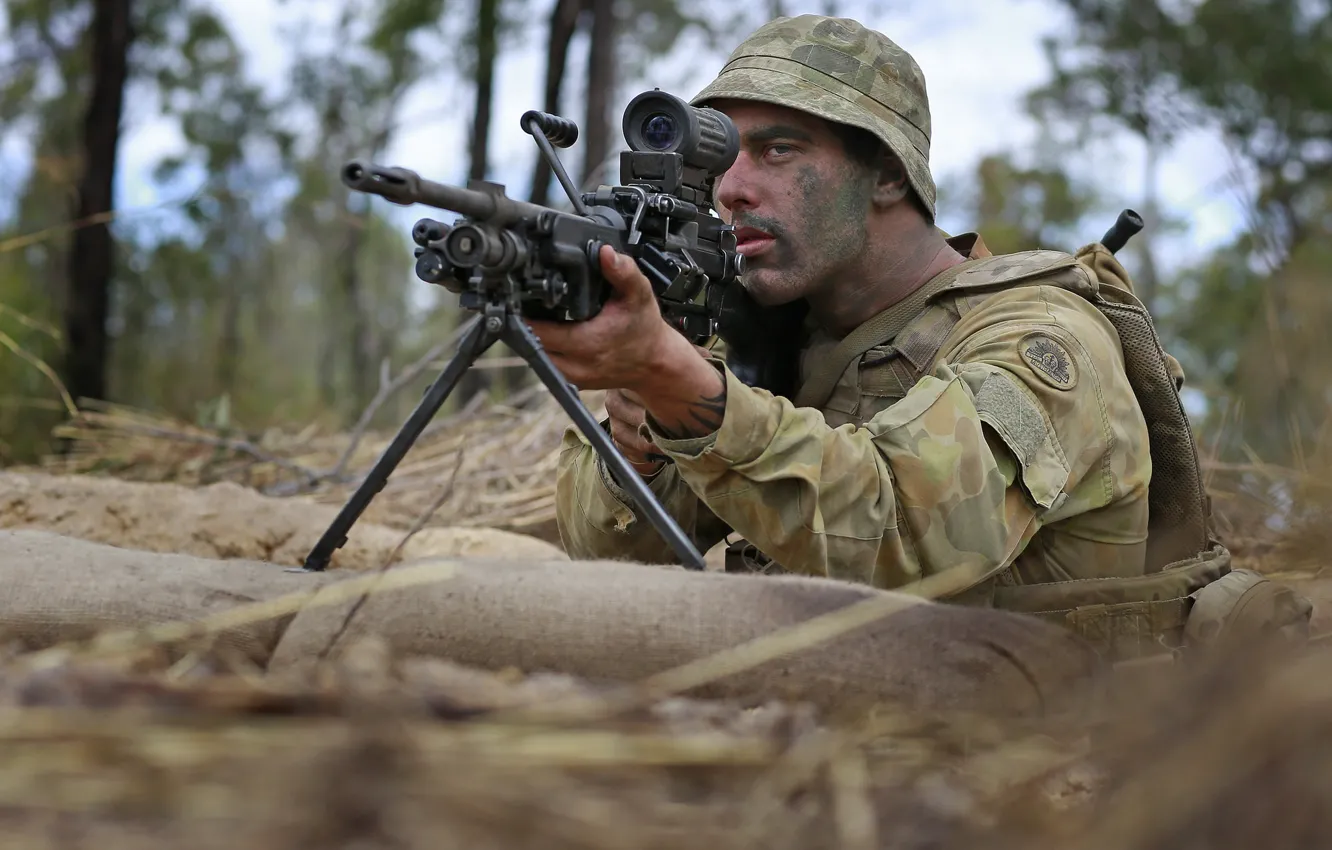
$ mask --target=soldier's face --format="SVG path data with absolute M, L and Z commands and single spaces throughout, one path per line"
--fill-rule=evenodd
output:
M 733 120 L 740 134 L 740 152 L 733 166 L 719 178 L 715 187 L 716 201 L 737 230 L 738 250 L 747 260 L 743 284 L 761 304 L 775 305 L 818 294 L 855 266 L 867 246 L 867 222 L 875 181 L 868 169 L 852 160 L 828 124 L 812 115 L 784 107 L 744 101 L 719 101 L 714 105 Z

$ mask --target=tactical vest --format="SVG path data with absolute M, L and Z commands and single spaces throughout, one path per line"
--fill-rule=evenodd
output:
M 940 275 L 911 297 L 921 304 L 917 312 L 894 310 L 909 317 L 900 328 L 868 323 L 839 344 L 806 380 L 793 402 L 798 406 L 821 407 L 833 428 L 848 422 L 861 425 L 901 398 L 932 368 L 941 347 L 962 316 L 998 292 L 1026 285 L 1059 286 L 1088 300 L 1112 323 L 1120 339 L 1127 376 L 1147 423 L 1153 468 L 1149 486 L 1149 516 L 1145 572 L 1138 576 L 1017 585 L 1008 569 L 986 583 L 983 593 L 967 592 L 946 602 L 988 605 L 1060 623 L 1087 639 L 1113 661 L 1176 653 L 1193 646 L 1218 645 L 1238 635 L 1274 634 L 1299 639 L 1306 636 L 1312 606 L 1301 595 L 1248 570 L 1232 570 L 1230 553 L 1215 536 L 1194 437 L 1179 395 L 1184 376 L 1177 361 L 1163 350 L 1148 311 L 1135 296 L 1128 273 L 1104 246 L 1093 242 L 1072 255 L 1055 251 L 1033 251 L 974 260 Z M 780 569 L 744 540 L 727 549 L 727 571 L 775 571 Z M 859 357 L 861 385 L 850 389 L 839 379 Z

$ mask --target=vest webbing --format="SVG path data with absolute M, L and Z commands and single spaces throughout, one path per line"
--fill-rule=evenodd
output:
M 1115 284 L 1099 286 L 1096 273 L 1073 256 L 1059 252 L 1026 252 L 1008 257 L 968 261 L 931 281 L 908 300 L 878 315 L 842 340 L 823 366 L 806 381 L 796 402 L 800 406 L 821 407 L 854 359 L 877 347 L 885 354 L 872 365 L 891 370 L 904 394 L 931 369 L 940 349 L 968 307 L 999 291 L 1030 285 L 1049 285 L 1067 289 L 1091 302 L 1110 321 L 1119 336 L 1127 375 L 1148 425 L 1153 474 L 1149 489 L 1150 514 L 1145 576 L 1020 585 L 1000 583 L 990 604 L 1065 624 L 1109 650 L 1111 657 L 1128 658 L 1165 649 L 1177 640 L 1197 590 L 1231 571 L 1229 552 L 1214 539 L 1196 449 L 1188 421 L 1149 314 L 1131 292 Z M 960 282 L 956 278 L 986 262 L 1011 262 L 1028 262 L 1019 274 L 1008 280 L 976 274 Z M 971 293 L 971 298 L 940 298 L 951 290 Z M 1081 270 L 1074 274 L 1048 274 L 1064 269 Z M 1031 266 L 1047 263 L 1042 271 Z
M 903 329 L 918 318 L 921 310 L 940 292 L 954 282 L 961 273 L 982 260 L 970 260 L 949 268 L 928 281 L 902 301 L 880 312 L 858 327 L 840 341 L 827 358 L 821 361 L 803 382 L 793 402 L 798 407 L 822 407 L 827 401 L 838 382 L 852 362 L 870 349 L 896 338 Z M 944 340 L 940 337 L 935 347 L 935 353 Z

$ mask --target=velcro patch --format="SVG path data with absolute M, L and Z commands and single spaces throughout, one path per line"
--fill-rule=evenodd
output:
M 1067 482 L 1069 467 L 1046 418 L 1030 390 L 1010 375 L 996 371 L 985 379 L 976 395 L 975 405 L 980 418 L 996 432 L 1021 466 L 1021 480 L 1034 502 L 1045 509 L 1055 509 L 1064 495 L 1061 491 Z
M 1020 356 L 1023 360 L 1042 381 L 1060 390 L 1069 390 L 1075 387 L 1078 379 L 1077 368 L 1071 355 L 1063 345 L 1048 334 L 1039 331 L 1025 335 L 1018 343 Z

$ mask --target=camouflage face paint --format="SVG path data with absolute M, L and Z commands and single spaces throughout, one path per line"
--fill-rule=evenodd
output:
M 746 145 L 742 160 L 724 180 L 718 196 L 732 208 L 732 222 L 737 228 L 758 230 L 773 238 L 761 251 L 747 257 L 748 269 L 743 283 L 762 304 L 781 304 L 825 290 L 862 260 L 867 241 L 867 223 L 874 187 L 874 173 L 850 159 L 841 141 L 826 122 L 804 115 L 791 116 L 786 108 L 747 103 L 729 111 Z M 801 140 L 788 142 L 785 137 L 772 137 L 768 129 L 781 123 L 798 125 Z

